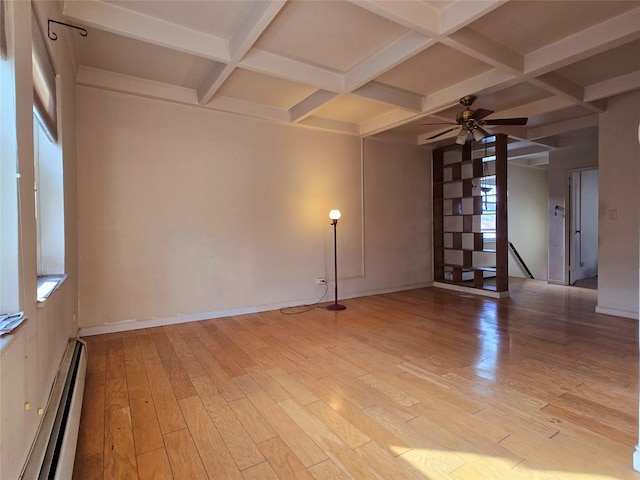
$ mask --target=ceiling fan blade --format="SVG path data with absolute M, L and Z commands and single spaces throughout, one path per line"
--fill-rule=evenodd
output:
M 460 145 L 464 145 L 466 141 L 468 134 L 468 129 L 461 127 L 460 132 L 459 132 L 457 137 L 455 143 Z
M 453 128 L 446 130 L 430 137 L 426 138 L 426 140 L 429 140 L 434 139 L 441 136 L 454 130 L 456 128 Z
M 494 119 L 488 119 L 484 121 L 484 125 L 526 125 L 529 118 L 523 117 L 519 118 Z
M 470 118 L 475 120 L 479 120 L 482 119 L 491 114 L 495 112 L 491 110 L 481 109 L 477 109 Z
M 440 125 L 457 125 L 457 123 L 453 122 L 435 122 L 433 123 L 429 123 L 419 124 L 419 126 L 423 126 Z
M 479 127 L 483 134 L 484 134 L 485 138 L 490 137 L 495 135 L 495 134 L 492 130 L 484 128 Z

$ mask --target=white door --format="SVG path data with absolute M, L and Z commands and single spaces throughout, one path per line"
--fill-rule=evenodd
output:
M 569 268 L 569 282 L 572 286 L 578 280 L 596 276 L 598 271 L 598 173 L 596 169 L 571 172 L 570 177 L 570 245 Z

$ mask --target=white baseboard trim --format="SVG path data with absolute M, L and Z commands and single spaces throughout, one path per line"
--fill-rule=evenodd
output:
M 313 300 L 308 299 L 281 303 L 244 307 L 190 314 L 181 314 L 173 316 L 138 320 L 130 320 L 116 323 L 93 326 L 81 327 L 78 333 L 78 337 L 84 337 L 103 334 L 135 330 L 190 322 L 199 321 L 273 310 L 310 304 Z M 344 296 L 340 296 L 340 300 L 352 298 L 356 298 L 400 291 L 431 287 L 433 282 L 424 283 L 369 290 L 351 293 Z M 333 299 L 329 298 L 323 301 L 327 303 Z
M 493 298 L 504 298 L 509 297 L 509 292 L 498 292 L 477 288 L 462 286 L 448 283 L 440 282 L 433 282 L 434 287 L 452 290 L 467 293 L 469 294 L 485 296 Z
M 596 306 L 595 310 L 597 314 L 598 313 L 608 315 L 628 318 L 638 320 L 639 316 L 638 312 L 624 310 L 606 307 Z

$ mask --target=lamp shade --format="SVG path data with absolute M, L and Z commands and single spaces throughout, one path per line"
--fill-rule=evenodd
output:
M 457 136 L 455 143 L 460 145 L 464 145 L 466 141 L 469 132 L 466 128 L 462 127 L 458 135 Z
M 472 131 L 472 135 L 473 135 L 475 141 L 479 142 L 484 139 L 484 135 L 482 131 L 479 129 L 477 128 Z
M 329 218 L 333 220 L 337 220 L 341 218 L 341 214 L 340 210 L 331 210 L 329 213 Z

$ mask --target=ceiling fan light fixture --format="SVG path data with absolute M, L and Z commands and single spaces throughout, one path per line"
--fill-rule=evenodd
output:
M 472 134 L 475 141 L 478 142 L 482 141 L 485 137 L 484 133 L 481 128 L 476 128 L 472 130 Z
M 466 141 L 468 134 L 468 130 L 464 127 L 462 127 L 456 139 L 455 143 L 460 145 L 464 145 Z
M 461 98 L 459 103 L 466 108 L 456 114 L 456 122 L 440 122 L 420 124 L 421 126 L 436 125 L 459 125 L 460 127 L 455 143 L 461 145 L 465 144 L 470 132 L 476 142 L 481 142 L 489 137 L 493 137 L 494 133 L 484 128 L 486 126 L 513 125 L 526 125 L 528 120 L 526 117 L 495 119 L 485 119 L 495 111 L 481 108 L 472 110 L 471 107 L 477 98 L 475 95 L 468 95 Z M 427 141 L 435 139 L 450 132 L 456 128 L 454 127 L 430 136 L 425 139 Z

